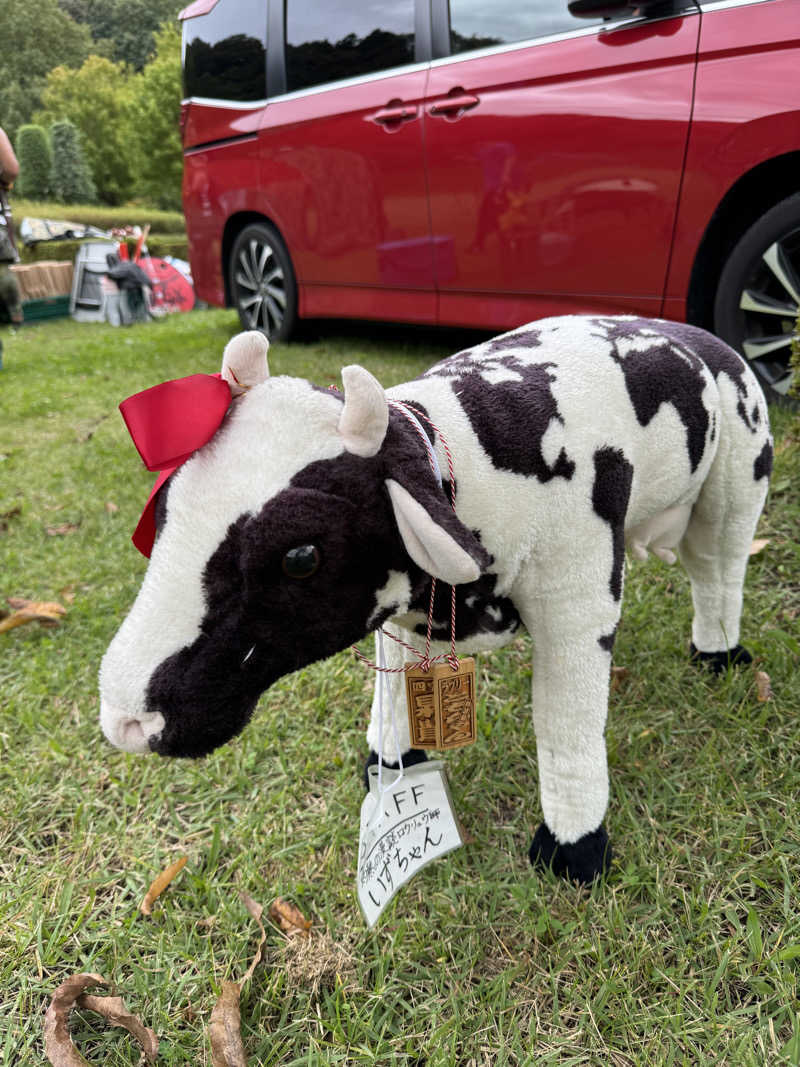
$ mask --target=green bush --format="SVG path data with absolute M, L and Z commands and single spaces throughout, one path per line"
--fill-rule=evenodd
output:
M 45 260 L 66 261 L 73 261 L 82 242 L 78 240 L 62 240 L 64 241 L 45 242 L 29 248 L 20 247 L 21 263 L 31 263 Z M 188 246 L 186 237 L 178 235 L 151 235 L 147 238 L 147 248 L 151 255 L 161 257 L 169 255 L 188 260 Z M 132 251 L 134 242 L 132 238 L 129 242 Z
M 16 153 L 19 161 L 20 171 L 17 185 L 22 196 L 30 198 L 45 198 L 48 194 L 52 163 L 52 149 L 45 129 L 40 125 L 26 124 L 18 130 Z
M 53 219 L 65 219 L 72 222 L 95 226 L 103 230 L 138 225 L 143 227 L 149 223 L 154 233 L 169 235 L 185 235 L 185 221 L 182 212 L 157 210 L 139 202 L 131 202 L 119 206 L 62 204 L 50 201 L 28 200 L 20 196 L 13 195 L 14 217 L 18 223 L 25 216 Z
M 49 124 L 68 117 L 81 132 L 84 148 L 99 198 L 105 203 L 117 205 L 130 198 L 134 188 L 131 137 L 127 116 L 129 92 L 127 69 L 99 56 L 91 55 L 77 71 L 60 66 L 48 72 L 46 85 L 41 98 L 43 108 L 34 115 L 38 122 Z
M 96 189 L 81 145 L 79 132 L 74 124 L 66 118 L 53 123 L 50 129 L 50 136 L 53 153 L 53 161 L 50 182 L 50 190 L 57 200 L 66 203 L 90 203 L 96 199 Z

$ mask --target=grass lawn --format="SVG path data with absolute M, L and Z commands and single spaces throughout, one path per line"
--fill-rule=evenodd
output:
M 479 742 L 446 758 L 455 805 L 472 841 L 424 871 L 395 897 L 375 932 L 367 932 L 356 904 L 354 876 L 371 673 L 346 653 L 283 680 L 266 694 L 245 734 L 202 762 L 130 757 L 110 748 L 99 731 L 96 674 L 102 654 L 138 590 L 146 563 L 128 541 L 151 485 L 115 408 L 123 397 L 166 378 L 218 369 L 223 345 L 238 327 L 232 312 L 208 311 L 127 329 L 56 322 L 3 335 L 5 368 L 0 373 L 0 595 L 62 601 L 69 612 L 57 629 L 26 624 L 0 638 L 0 1064 L 41 1065 L 43 1011 L 55 986 L 74 971 L 101 972 L 161 1039 L 160 1064 L 209 1065 L 207 1023 L 222 981 L 242 977 L 258 935 L 237 893 L 242 889 L 267 906 L 277 895 L 293 900 L 315 922 L 305 950 L 268 927 L 266 955 L 242 997 L 242 1032 L 251 1065 L 390 1064 L 424 1067 L 542 1064 L 800 1064 L 800 830 L 800 626 L 800 432 L 786 411 L 774 412 L 779 439 L 772 493 L 758 533 L 770 542 L 750 563 L 742 638 L 771 677 L 775 698 L 759 703 L 751 669 L 715 681 L 687 664 L 691 604 L 685 573 L 657 562 L 630 567 L 615 662 L 630 673 L 612 695 L 608 738 L 612 796 L 607 823 L 617 852 L 609 879 L 588 891 L 530 871 L 526 851 L 539 818 L 534 738 L 528 709 L 530 680 L 528 638 L 480 659 Z M 418 331 L 332 327 L 324 340 L 271 350 L 272 373 L 296 373 L 328 386 L 346 362 L 362 362 L 388 385 L 412 376 L 462 340 Z M 80 1012 L 72 1017 L 74 1037 L 91 1064 L 136 1065 L 139 1051 L 124 1033 Z M 155 874 L 182 853 L 188 864 L 145 919 L 137 906 Z

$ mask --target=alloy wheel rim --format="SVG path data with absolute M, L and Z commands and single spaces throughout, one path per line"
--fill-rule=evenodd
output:
M 252 238 L 240 250 L 236 259 L 234 279 L 238 288 L 237 305 L 248 327 L 263 332 L 270 336 L 278 332 L 283 322 L 287 303 L 285 274 L 278 261 L 272 246 L 265 241 Z
M 777 392 L 786 395 L 793 377 L 790 366 L 791 347 L 800 308 L 800 226 L 774 242 L 764 250 L 752 270 L 741 293 L 738 306 L 741 318 L 741 349 L 747 360 L 756 366 L 762 378 Z

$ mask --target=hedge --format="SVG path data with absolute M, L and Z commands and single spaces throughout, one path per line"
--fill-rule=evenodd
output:
M 66 205 L 53 202 L 28 201 L 12 193 L 11 204 L 17 228 L 25 216 L 67 221 L 91 225 L 104 230 L 138 225 L 143 227 L 149 223 L 153 232 L 160 234 L 185 234 L 185 221 L 182 212 L 158 210 L 139 204 L 132 204 L 114 207 L 97 205 L 73 204 Z
M 46 260 L 73 261 L 82 242 L 82 240 L 63 240 L 57 241 L 42 242 L 32 247 L 26 248 L 20 244 L 20 261 L 25 264 Z M 156 234 L 148 236 L 147 247 L 151 255 L 161 257 L 169 255 L 182 259 L 188 259 L 188 245 L 186 236 Z M 128 240 L 129 248 L 133 251 L 134 239 Z

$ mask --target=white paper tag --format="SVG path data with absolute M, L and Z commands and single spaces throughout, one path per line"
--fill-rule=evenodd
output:
M 428 863 L 463 844 L 460 829 L 453 812 L 442 761 L 426 761 L 401 771 L 383 767 L 384 796 L 378 796 L 378 766 L 369 767 L 370 791 L 362 802 L 357 877 L 358 899 L 369 928 L 374 927 L 383 910 L 398 890 Z

